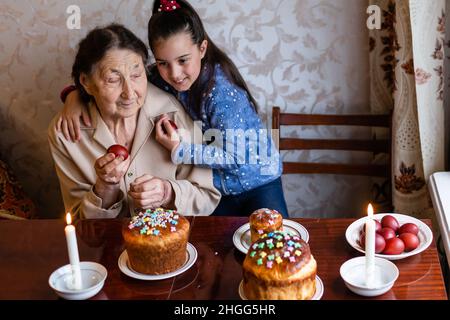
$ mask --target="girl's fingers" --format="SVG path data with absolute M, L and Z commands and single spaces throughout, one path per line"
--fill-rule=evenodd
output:
M 165 113 L 161 115 L 160 116 L 158 120 L 158 122 L 166 118 L 168 118 L 168 114 Z
M 91 127 L 91 124 L 90 117 L 87 111 L 83 110 L 82 113 L 82 119 L 85 125 Z
M 156 136 L 156 140 L 158 140 L 165 135 L 164 134 L 164 133 L 161 126 L 162 126 L 162 122 L 160 121 L 158 121 L 155 126 Z
M 55 127 L 56 131 L 61 132 L 62 117 L 60 116 L 57 121 Z
M 168 120 L 169 119 L 164 119 L 163 123 L 165 130 L 166 131 L 168 136 L 171 137 L 172 137 L 173 134 L 177 132 L 175 130 L 172 126 Z
M 68 122 L 68 128 L 70 136 L 72 142 L 76 142 L 76 139 L 74 131 L 73 123 L 70 119 Z
M 62 121 L 62 132 L 66 140 L 70 141 L 71 140 L 70 137 L 69 131 L 67 123 L 67 121 Z
M 77 141 L 81 140 L 80 139 L 80 122 L 78 121 L 72 121 L 73 132 L 74 136 L 71 136 Z

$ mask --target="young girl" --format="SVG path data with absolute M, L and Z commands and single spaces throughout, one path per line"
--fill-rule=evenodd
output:
M 174 162 L 198 165 L 212 168 L 214 186 L 221 191 L 222 198 L 213 215 L 247 216 L 260 207 L 278 210 L 285 217 L 289 217 L 281 183 L 282 162 L 257 113 L 257 104 L 234 63 L 209 38 L 196 11 L 185 0 L 163 1 L 156 0 L 153 6 L 153 13 L 148 25 L 148 36 L 150 47 L 157 62 L 150 69 L 150 81 L 160 88 L 172 94 L 177 98 L 194 121 L 201 121 L 202 132 L 207 135 L 213 132 L 214 143 L 199 145 L 191 144 L 173 138 L 174 131 L 167 117 L 162 117 L 156 124 L 156 139 L 170 151 Z M 71 93 L 65 104 L 65 116 L 57 125 L 68 135 L 76 138 L 78 132 L 81 105 L 76 94 Z M 84 110 L 82 114 L 85 123 L 89 120 Z

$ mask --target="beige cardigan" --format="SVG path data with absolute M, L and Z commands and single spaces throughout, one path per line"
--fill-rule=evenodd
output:
M 62 134 L 54 129 L 57 116 L 51 121 L 48 131 L 48 137 L 51 151 L 60 183 L 65 209 L 80 218 L 111 218 L 134 215 L 133 201 L 127 194 L 130 183 L 143 174 L 147 174 L 167 180 L 171 183 L 175 196 L 175 205 L 177 210 L 184 215 L 210 215 L 219 203 L 220 197 L 220 192 L 214 188 L 211 169 L 201 168 L 190 165 L 176 165 L 172 163 L 170 153 L 155 140 L 155 133 L 153 129 L 158 117 L 164 113 L 168 113 L 178 126 L 194 132 L 194 124 L 177 100 L 172 96 L 149 83 L 146 100 L 139 112 L 137 127 L 133 144 L 130 154 L 131 162 L 128 170 L 120 184 L 122 194 L 119 201 L 107 209 L 102 209 L 102 200 L 92 191 L 97 177 L 94 167 L 95 160 L 105 154 L 108 147 L 116 143 L 114 139 L 95 106 L 91 103 L 89 110 L 92 122 L 92 127 L 81 127 L 81 138 L 79 142 L 75 143 L 66 140 Z M 195 143 L 201 143 L 201 134 L 192 134 Z

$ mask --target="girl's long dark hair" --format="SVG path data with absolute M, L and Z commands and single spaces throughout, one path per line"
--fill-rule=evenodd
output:
M 160 1 L 156 0 L 153 5 L 152 15 L 148 24 L 148 38 L 150 47 L 153 52 L 158 41 L 166 39 L 181 32 L 185 32 L 191 35 L 193 43 L 200 47 L 201 43 L 206 39 L 208 42 L 207 50 L 201 64 L 201 70 L 198 78 L 191 87 L 188 98 L 189 104 L 194 107 L 195 112 L 199 115 L 201 106 L 202 97 L 210 92 L 214 84 L 214 69 L 216 64 L 219 64 L 229 80 L 236 85 L 246 91 L 253 107 L 257 112 L 257 105 L 256 101 L 250 92 L 245 82 L 238 69 L 228 56 L 214 44 L 207 34 L 200 18 L 193 7 L 187 1 L 181 0 L 176 1 L 181 8 L 170 11 L 158 11 L 160 5 Z M 152 67 L 152 72 L 157 72 L 156 65 Z

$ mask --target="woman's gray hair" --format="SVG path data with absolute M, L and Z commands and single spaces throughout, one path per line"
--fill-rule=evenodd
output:
M 111 24 L 102 28 L 96 28 L 89 32 L 85 38 L 80 41 L 78 50 L 72 69 L 72 77 L 80 93 L 81 99 L 85 102 L 89 102 L 92 98 L 84 89 L 79 80 L 81 74 L 90 75 L 93 68 L 106 54 L 110 49 L 127 49 L 132 51 L 141 56 L 147 73 L 147 65 L 149 56 L 147 47 L 141 40 L 128 29 L 119 24 Z

